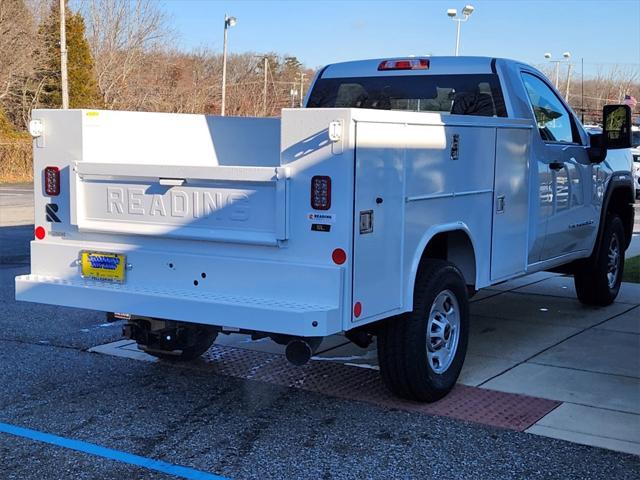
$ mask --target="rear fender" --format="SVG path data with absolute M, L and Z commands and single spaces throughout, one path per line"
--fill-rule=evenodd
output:
M 444 233 L 454 233 L 459 232 L 465 234 L 470 243 L 472 250 L 473 258 L 472 262 L 468 256 L 459 264 L 459 262 L 454 261 L 465 277 L 465 282 L 469 285 L 474 285 L 478 284 L 479 278 L 479 270 L 477 262 L 477 249 L 475 240 L 468 227 L 464 222 L 453 222 L 451 223 L 433 226 L 426 231 L 422 237 L 413 255 L 411 266 L 407 281 L 407 285 L 405 297 L 405 305 L 409 307 L 413 305 L 414 288 L 418 271 L 422 257 L 429 243 L 438 235 Z

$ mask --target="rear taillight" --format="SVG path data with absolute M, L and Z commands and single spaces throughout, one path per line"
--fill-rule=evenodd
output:
M 378 71 L 397 70 L 428 70 L 430 65 L 429 59 L 423 58 L 409 58 L 411 59 L 388 60 L 381 62 L 378 67 Z
M 58 167 L 49 166 L 44 169 L 44 188 L 46 195 L 51 196 L 55 196 L 59 195 L 60 191 L 60 172 Z
M 331 178 L 328 176 L 313 176 L 311 182 L 311 208 L 318 210 L 329 210 L 331 206 Z

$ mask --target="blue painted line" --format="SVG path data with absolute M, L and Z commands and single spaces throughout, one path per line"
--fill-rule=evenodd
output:
M 78 440 L 69 439 L 55 435 L 16 426 L 0 422 L 0 432 L 70 449 L 73 450 L 125 463 L 171 475 L 194 480 L 229 480 L 224 477 L 190 468 L 172 464 L 128 453 L 107 448 L 94 444 Z

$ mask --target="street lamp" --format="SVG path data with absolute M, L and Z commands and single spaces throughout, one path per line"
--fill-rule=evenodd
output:
M 559 74 L 560 64 L 566 61 L 568 65 L 567 76 L 567 84 L 565 97 L 568 99 L 569 93 L 570 78 L 571 70 L 572 66 L 570 62 L 571 55 L 570 52 L 563 52 L 563 60 L 553 60 L 551 53 L 546 52 L 543 57 L 551 63 L 555 63 L 555 86 L 559 91 Z
M 224 25 L 223 55 L 222 87 L 221 115 L 221 116 L 225 116 L 226 90 L 226 72 L 227 50 L 227 29 L 234 26 L 238 23 L 236 17 L 231 17 L 225 14 Z
M 457 17 L 457 9 L 448 9 L 447 14 L 451 19 L 457 23 L 456 42 L 455 55 L 458 57 L 459 53 L 460 35 L 461 23 L 466 22 L 475 9 L 472 5 L 466 5 L 462 10 L 462 17 Z

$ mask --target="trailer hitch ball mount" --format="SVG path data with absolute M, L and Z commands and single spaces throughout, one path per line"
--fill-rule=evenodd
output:
M 175 350 L 182 349 L 191 345 L 194 343 L 194 338 L 189 329 L 177 327 L 169 327 L 158 330 L 151 330 L 149 326 L 143 323 L 134 322 L 136 323 L 128 323 L 123 326 L 123 336 L 135 341 L 140 345 L 167 350 Z

